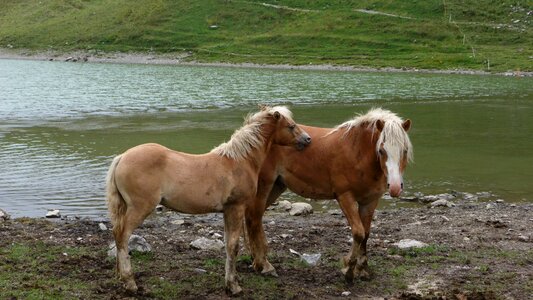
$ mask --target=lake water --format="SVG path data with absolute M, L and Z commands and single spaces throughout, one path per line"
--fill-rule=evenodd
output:
M 415 163 L 409 166 L 405 174 L 406 194 L 417 192 L 428 194 L 442 193 L 454 190 L 471 193 L 489 191 L 507 201 L 533 201 L 533 78 L 461 75 L 367 73 L 210 67 L 76 63 L 13 60 L 0 60 L 0 206 L 14 216 L 43 216 L 49 208 L 60 208 L 63 214 L 94 216 L 105 215 L 104 178 L 112 157 L 135 145 L 147 142 L 157 142 L 177 150 L 194 153 L 202 153 L 227 140 L 233 131 L 242 125 L 243 117 L 249 112 L 255 111 L 260 103 L 289 105 L 299 123 L 324 127 L 337 125 L 374 106 L 381 106 L 413 120 L 411 136 L 415 151 Z M 289 193 L 282 196 L 294 200 L 300 198 Z

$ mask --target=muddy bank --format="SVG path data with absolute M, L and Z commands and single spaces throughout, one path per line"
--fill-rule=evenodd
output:
M 245 68 L 258 68 L 288 70 L 309 70 L 332 71 L 361 72 L 378 72 L 411 73 L 448 74 L 491 75 L 529 77 L 533 77 L 533 72 L 510 71 L 502 73 L 496 73 L 474 70 L 455 69 L 447 70 L 408 68 L 397 68 L 387 67 L 379 68 L 361 67 L 323 64 L 317 65 L 294 65 L 280 64 L 276 65 L 249 63 L 214 63 L 198 62 L 191 59 L 191 53 L 184 52 L 174 53 L 132 53 L 92 51 L 75 51 L 66 53 L 53 51 L 37 51 L 21 49 L 10 49 L 0 48 L 0 59 L 12 59 L 33 60 L 54 61 L 77 62 L 112 63 L 139 64 L 179 65 L 190 66 L 230 67 Z
M 244 292 L 243 299 L 322 299 L 327 298 L 382 299 L 533 299 L 533 204 L 479 203 L 472 201 L 460 201 L 453 207 L 423 207 L 406 209 L 377 210 L 368 247 L 371 280 L 346 284 L 340 271 L 340 258 L 348 252 L 350 244 L 350 233 L 345 218 L 334 211 L 303 216 L 292 216 L 278 208 L 268 211 L 264 221 L 270 247 L 270 260 L 277 269 L 280 278 L 264 277 L 254 273 L 250 266 L 250 256 L 242 249 L 237 267 Z M 127 294 L 113 275 L 114 259 L 107 257 L 107 247 L 112 242 L 111 231 L 100 228 L 98 220 L 65 220 L 55 221 L 23 218 L 0 221 L 0 298 L 22 299 L 38 295 L 48 298 L 120 299 L 125 298 L 152 299 L 224 299 L 224 251 L 205 251 L 193 249 L 189 244 L 199 237 L 222 239 L 223 229 L 222 217 L 218 214 L 192 216 L 169 212 L 160 212 L 147 220 L 135 233 L 145 237 L 154 250 L 150 253 L 134 253 L 132 261 L 141 290 L 136 296 Z M 392 244 L 403 239 L 413 239 L 426 243 L 426 247 L 402 251 Z M 321 255 L 318 266 L 308 266 L 288 249 L 304 253 Z M 110 224 L 104 220 L 104 224 L 110 229 Z

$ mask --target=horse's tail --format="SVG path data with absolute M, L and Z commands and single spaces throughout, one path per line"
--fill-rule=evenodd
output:
M 115 170 L 122 156 L 120 155 L 114 158 L 110 166 L 106 179 L 106 193 L 107 203 L 111 221 L 113 225 L 113 232 L 119 233 L 122 232 L 122 228 L 123 224 L 122 219 L 125 215 L 127 207 L 126 203 L 124 199 L 120 193 L 116 185 L 115 178 Z

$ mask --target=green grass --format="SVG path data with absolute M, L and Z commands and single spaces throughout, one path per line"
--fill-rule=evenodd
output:
M 209 1 L 170 1 L 166 0 L 124 1 L 53 0 L 49 1 L 0 1 L 0 46 L 38 50 L 71 51 L 75 50 L 98 51 L 153 51 L 161 53 L 190 52 L 190 59 L 206 62 L 247 62 L 277 64 L 285 63 L 297 65 L 310 64 L 332 64 L 356 66 L 439 69 L 472 69 L 498 71 L 512 70 L 533 71 L 533 31 L 526 1 L 503 0 L 498 2 L 483 0 L 472 2 L 456 0 L 399 1 L 387 0 L 339 1 L 309 1 L 273 0 L 266 3 L 306 10 L 300 11 L 263 5 L 264 1 L 213 0 Z M 360 13 L 356 9 L 374 10 L 410 18 L 411 19 Z
M 88 283 L 72 276 L 74 272 L 66 276 L 52 266 L 57 261 L 67 257 L 78 257 L 90 255 L 89 250 L 82 248 L 71 248 L 45 245 L 42 241 L 31 245 L 21 244 L 14 244 L 0 250 L 0 261 L 6 263 L 0 263 L 0 298 L 5 299 L 11 298 L 32 299 L 68 299 L 77 298 L 81 295 L 85 295 L 91 287 Z

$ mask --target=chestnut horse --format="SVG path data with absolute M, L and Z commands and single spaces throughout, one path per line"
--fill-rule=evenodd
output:
M 134 147 L 114 158 L 107 175 L 107 195 L 108 207 L 113 225 L 113 233 L 117 249 L 117 271 L 127 290 L 135 292 L 137 288 L 134 278 L 128 253 L 128 241 L 131 234 L 155 208 L 159 204 L 180 212 L 192 214 L 200 214 L 223 211 L 226 253 L 225 278 L 226 291 L 232 294 L 236 294 L 242 291 L 237 281 L 235 262 L 242 225 L 245 210 L 253 210 L 257 186 L 258 173 L 272 145 L 294 146 L 301 150 L 310 143 L 310 136 L 296 125 L 289 110 L 284 107 L 263 107 L 261 111 L 247 117 L 242 128 L 235 131 L 229 142 L 222 144 L 206 154 L 196 155 L 174 151 L 158 144 L 145 144 Z
M 301 152 L 297 152 L 288 147 L 273 146 L 260 171 L 256 206 L 246 211 L 245 223 L 249 247 L 254 259 L 253 265 L 256 270 L 262 270 L 275 274 L 275 270 L 266 258 L 267 246 L 262 224 L 262 216 L 266 207 L 273 203 L 287 188 L 302 196 L 317 199 L 336 199 L 349 223 L 354 241 L 349 254 L 343 258 L 345 279 L 350 283 L 355 277 L 368 278 L 366 248 L 372 217 L 379 200 L 387 189 L 392 197 L 398 197 L 403 189 L 402 175 L 407 164 L 412 158 L 412 146 L 407 133 L 411 126 L 411 120 L 404 121 L 392 112 L 378 108 L 344 123 L 333 129 L 301 126 L 313 138 L 313 143 Z

